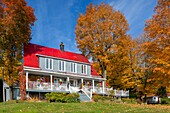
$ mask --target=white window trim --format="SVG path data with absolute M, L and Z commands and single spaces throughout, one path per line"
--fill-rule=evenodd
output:
M 87 65 L 85 65 L 86 69 L 86 73 L 84 74 L 87 74 Z
M 77 63 L 70 62 L 70 72 L 73 73 L 77 73 Z M 71 67 L 73 67 L 73 71 L 74 69 L 74 63 L 75 65 L 75 71 L 76 72 L 72 71 Z
M 77 73 L 77 63 L 75 63 L 75 73 Z
M 51 70 L 53 70 L 53 59 L 47 58 L 45 58 L 45 69 Z M 50 69 L 50 59 L 52 62 L 52 68 Z M 48 69 L 47 66 L 46 61 L 48 60 Z
M 61 60 L 58 60 L 58 71 L 60 71 L 65 72 L 66 70 L 66 62 Z M 60 68 L 60 61 L 61 63 L 61 68 L 62 69 L 63 66 L 62 65 L 63 63 L 62 62 L 64 62 L 64 70 L 62 70 L 60 70 L 59 66 Z
M 81 67 L 82 70 L 82 67 L 83 65 L 83 72 L 81 71 L 82 74 L 87 74 L 87 65 L 82 64 Z M 84 66 L 86 69 L 84 73 Z
M 66 61 L 64 61 L 64 72 L 66 72 Z

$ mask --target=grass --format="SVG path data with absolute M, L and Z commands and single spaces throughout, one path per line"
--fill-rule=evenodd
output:
M 13 101 L 14 102 L 10 102 L 0 103 L 0 113 L 22 113 L 20 112 L 27 113 L 170 113 L 170 106 L 160 105 L 148 105 L 130 104 L 122 103 L 104 102 L 96 102 L 78 103 L 58 103 L 40 102 L 24 102 L 16 103 Z

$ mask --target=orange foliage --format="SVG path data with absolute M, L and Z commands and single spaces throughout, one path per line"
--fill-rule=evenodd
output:
M 116 39 L 121 37 L 125 37 L 127 36 L 126 33 L 129 28 L 128 27 L 127 21 L 122 13 L 119 11 L 114 10 L 112 7 L 106 4 L 102 3 L 101 5 L 93 5 L 91 4 L 87 7 L 85 15 L 81 14 L 77 21 L 76 30 L 75 30 L 77 46 L 82 53 L 89 58 L 90 58 L 94 61 L 99 63 L 98 65 L 101 71 L 101 75 L 102 74 L 104 78 L 105 76 L 107 65 L 109 61 L 109 55 L 113 53 L 115 47 Z
M 13 84 L 13 83 L 18 80 L 18 72 L 17 68 L 20 61 L 22 59 L 23 49 L 24 44 L 30 43 L 29 42 L 31 38 L 31 27 L 33 26 L 36 19 L 36 18 L 34 15 L 34 10 L 29 6 L 27 6 L 27 4 L 25 0 L 1 0 L 0 3 L 0 48 L 1 52 L 0 55 L 2 58 L 0 62 L 1 64 L 1 66 L 5 67 L 5 80 L 11 88 Z
M 152 66 L 152 70 L 154 77 L 153 76 L 154 81 L 153 84 L 155 88 L 159 88 L 161 86 L 170 87 L 170 64 L 170 1 L 168 0 L 158 0 L 158 4 L 155 8 L 155 13 L 152 17 L 152 18 L 147 21 L 146 20 L 146 25 L 145 29 L 146 37 L 147 42 L 145 42 L 145 49 L 146 47 L 145 54 L 146 54 L 150 57 L 147 59 L 150 66 Z

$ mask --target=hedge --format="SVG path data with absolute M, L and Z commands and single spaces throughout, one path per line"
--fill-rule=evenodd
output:
M 67 103 L 80 102 L 79 98 L 79 94 L 78 93 L 66 94 L 68 93 L 64 93 L 50 92 L 52 93 L 48 93 L 45 95 L 47 100 L 51 102 L 58 102 Z

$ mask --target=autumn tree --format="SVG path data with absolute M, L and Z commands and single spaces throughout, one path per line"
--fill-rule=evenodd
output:
M 105 79 L 106 77 L 106 72 L 107 66 L 109 59 L 109 55 L 115 52 L 111 49 L 115 47 L 115 40 L 121 37 L 127 37 L 127 34 L 126 34 L 129 28 L 127 22 L 127 21 L 124 16 L 120 11 L 117 11 L 110 6 L 106 4 L 102 3 L 101 5 L 93 5 L 91 4 L 87 7 L 86 12 L 85 14 L 80 14 L 80 16 L 77 21 L 76 30 L 75 30 L 77 46 L 82 53 L 93 61 L 98 63 L 99 67 L 100 65 L 101 74 Z
M 0 41 L 1 59 L 1 64 L 5 69 L 5 81 L 7 82 L 11 89 L 12 89 L 13 84 L 18 78 L 17 68 L 18 64 L 22 58 L 23 48 L 24 44 L 26 44 L 30 41 L 31 37 L 31 27 L 33 26 L 36 19 L 34 15 L 34 10 L 29 6 L 27 6 L 27 4 L 25 0 L 1 0 L 0 3 Z
M 134 92 L 136 92 L 137 95 L 140 90 L 139 88 L 140 84 L 139 78 L 140 78 L 139 58 L 138 53 L 138 45 L 136 41 L 129 37 L 123 37 L 125 38 L 120 38 L 116 39 L 116 42 L 114 50 L 114 54 L 110 55 L 110 61 L 109 61 L 107 70 L 109 77 L 108 82 L 109 80 L 109 85 L 116 89 L 120 88 L 121 89 L 128 89 Z
M 163 86 L 169 88 L 170 88 L 170 82 L 169 84 L 170 76 L 170 1 L 168 0 L 158 0 L 157 5 L 155 8 L 155 13 L 152 17 L 152 18 L 146 21 L 145 32 L 147 36 L 146 37 L 147 41 L 145 43 L 146 50 L 145 52 L 149 57 L 147 60 L 150 65 L 152 65 L 152 73 L 154 76 L 152 79 L 155 81 L 151 84 L 154 84 L 155 92 L 159 87 Z
M 135 39 L 133 40 L 136 42 L 137 48 L 136 57 L 137 55 L 137 74 L 138 76 L 136 78 L 137 84 L 136 84 L 138 91 L 135 93 L 139 94 L 139 91 L 141 96 L 145 96 L 145 100 L 147 95 L 147 94 L 151 94 L 152 92 L 151 90 L 153 86 L 152 84 L 153 82 L 153 76 L 152 71 L 153 73 L 153 67 L 148 61 L 149 58 L 150 60 L 150 56 L 146 53 L 147 48 L 146 48 L 145 44 L 147 41 L 145 37 L 147 35 L 143 34 L 142 35 L 138 37 Z
M 130 64 L 128 54 L 128 50 L 129 52 L 127 45 L 128 43 L 129 45 L 128 41 L 124 40 L 124 38 L 119 38 L 115 40 L 116 44 L 115 42 L 115 47 L 113 49 L 114 53 L 110 54 L 109 56 L 110 61 L 108 63 L 107 73 L 109 76 L 109 85 L 113 87 L 114 88 L 124 88 L 125 86 L 125 82 L 126 84 L 125 80 L 123 83 L 122 78 L 125 77 L 127 75 L 129 75 L 124 71 L 127 71 L 129 67 Z M 126 48 L 124 47 L 125 45 L 126 47 Z

